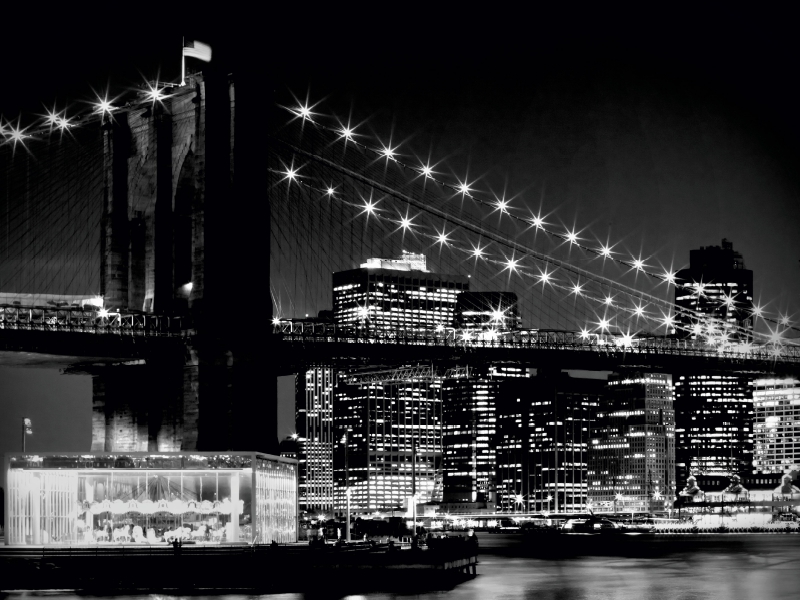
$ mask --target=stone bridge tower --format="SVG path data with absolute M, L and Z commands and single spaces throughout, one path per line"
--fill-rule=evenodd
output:
M 181 318 L 187 338 L 183 354 L 150 358 L 143 364 L 97 368 L 94 372 L 92 451 L 251 450 L 273 452 L 277 449 L 276 426 L 277 393 L 269 330 L 258 331 L 259 323 L 268 323 L 272 313 L 269 289 L 269 191 L 266 186 L 267 150 L 262 136 L 271 113 L 271 96 L 262 81 L 235 81 L 229 73 L 210 71 L 189 78 L 185 87 L 167 88 L 163 100 L 137 98 L 123 109 L 103 117 L 105 192 L 102 239 L 102 288 L 105 308 L 130 310 Z M 251 319 L 256 313 L 267 317 Z

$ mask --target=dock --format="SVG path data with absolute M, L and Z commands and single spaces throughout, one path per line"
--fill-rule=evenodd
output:
M 53 547 L 10 546 L 0 547 L 0 570 L 5 574 L 0 583 L 1 591 L 63 589 L 100 593 L 107 591 L 175 592 L 196 590 L 243 591 L 283 593 L 320 589 L 352 591 L 417 588 L 447 589 L 477 574 L 478 546 L 461 538 L 453 538 L 428 548 L 401 548 L 388 545 L 359 543 L 350 545 L 313 547 L 306 544 L 267 545 L 207 544 L 187 545 L 177 548 L 163 544 L 120 544 Z

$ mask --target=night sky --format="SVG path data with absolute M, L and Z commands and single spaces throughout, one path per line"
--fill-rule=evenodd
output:
M 160 73 L 163 80 L 178 79 L 181 35 L 211 44 L 217 60 L 236 72 L 262 78 L 280 100 L 307 96 L 320 112 L 351 118 L 382 141 L 404 142 L 400 149 L 433 159 L 445 174 L 479 180 L 475 187 L 506 191 L 519 204 L 550 214 L 550 221 L 583 230 L 586 238 L 619 242 L 618 248 L 678 268 L 688 265 L 689 249 L 730 239 L 754 272 L 756 298 L 773 310 L 800 318 L 800 215 L 798 164 L 800 126 L 795 97 L 797 45 L 788 29 L 788 15 L 760 14 L 734 18 L 724 14 L 594 15 L 551 14 L 435 15 L 397 3 L 390 18 L 371 20 L 350 8 L 322 16 L 307 6 L 302 15 L 271 11 L 236 19 L 195 14 L 192 20 L 163 17 L 141 4 L 134 22 L 111 15 L 69 15 L 18 29 L 4 27 L 0 115 L 27 123 L 44 107 L 94 99 L 92 89 L 118 91 Z M 18 449 L 18 420 L 27 405 L 40 423 L 31 450 L 89 450 L 90 379 L 59 375 L 51 369 L 0 368 L 0 415 L 0 452 Z M 284 398 L 280 438 L 292 430 L 289 407 Z

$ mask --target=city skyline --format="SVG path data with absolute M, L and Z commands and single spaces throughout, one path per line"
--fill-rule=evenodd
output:
M 792 111 L 782 109 L 781 80 L 754 69 L 751 62 L 739 69 L 742 50 L 733 51 L 727 61 L 715 62 L 717 54 L 699 42 L 699 36 L 679 51 L 667 54 L 656 44 L 634 35 L 620 35 L 616 44 L 590 37 L 576 45 L 577 35 L 536 39 L 520 54 L 520 45 L 498 46 L 494 55 L 456 57 L 435 44 L 428 58 L 447 57 L 443 71 L 453 77 L 406 68 L 409 59 L 398 52 L 371 57 L 360 67 L 353 58 L 356 47 L 345 43 L 322 61 L 313 42 L 282 65 L 280 58 L 269 65 L 284 83 L 279 92 L 309 93 L 309 100 L 326 99 L 336 115 L 370 119 L 366 126 L 382 138 L 397 127 L 396 138 L 420 144 L 419 152 L 437 146 L 431 158 L 447 157 L 456 175 L 473 173 L 498 191 L 507 179 L 511 194 L 532 189 L 532 197 L 564 224 L 606 223 L 617 218 L 620 236 L 634 252 L 647 240 L 646 252 L 668 248 L 679 264 L 688 264 L 688 250 L 729 238 L 746 256 L 756 278 L 756 296 L 764 287 L 761 280 L 793 287 L 798 278 L 790 274 L 796 265 L 795 236 L 783 236 L 781 227 L 796 223 L 795 208 L 784 193 L 795 184 L 782 169 L 796 150 L 797 128 Z M 657 167 L 679 178 L 681 162 L 670 162 L 669 153 L 680 153 L 693 138 L 688 126 L 727 126 L 736 132 L 727 151 L 718 143 L 706 147 L 730 173 L 746 162 L 774 167 L 771 175 L 745 167 L 737 179 L 749 190 L 760 181 L 779 194 L 757 193 L 759 204 L 777 226 L 732 217 L 750 201 L 722 186 L 719 179 L 695 180 L 688 187 L 694 202 L 704 189 L 716 197 L 713 206 L 700 203 L 698 211 L 672 204 L 673 219 L 663 209 L 649 210 L 658 201 L 634 193 L 615 170 L 615 185 L 624 193 L 614 201 L 588 203 L 585 190 L 577 197 L 555 194 L 565 179 L 580 173 L 544 154 L 552 182 L 542 186 L 549 178 L 526 174 L 525 152 L 541 152 L 535 133 L 548 133 L 543 139 L 565 138 L 577 149 L 593 137 L 603 140 L 603 111 L 585 113 L 581 98 L 606 98 L 596 107 L 636 109 L 641 118 L 668 119 L 652 131 L 664 133 L 676 124 L 678 134 L 660 140 L 661 147 L 635 146 L 652 152 Z M 122 29 L 79 40 L 65 28 L 36 41 L 44 53 L 57 47 L 71 68 L 40 78 L 33 52 L 8 67 L 18 85 L 0 100 L 0 111 L 9 121 L 21 114 L 23 119 L 42 112 L 41 102 L 94 100 L 90 87 L 134 85 L 160 71 L 163 79 L 176 79 L 179 61 L 178 34 L 165 24 L 153 32 L 153 43 L 143 51 L 138 31 Z M 233 44 L 233 36 L 200 28 L 192 34 L 212 44 L 219 58 L 231 65 L 257 64 L 238 60 L 250 47 Z M 552 116 L 556 99 L 565 99 L 563 116 L 549 129 L 531 123 L 531 116 L 544 109 Z M 33 47 L 33 40 L 13 31 L 1 41 L 7 51 Z M 516 56 L 491 74 L 484 66 L 491 57 L 511 56 Z M 24 370 L 13 375 L 28 380 L 31 395 L 38 389 L 35 372 Z M 533 70 L 523 80 L 512 75 L 521 61 L 529 61 Z M 99 38 L 109 50 L 102 62 L 91 52 Z M 771 231 L 770 244 L 753 243 L 754 232 Z M 405 74 L 401 87 L 388 75 L 393 66 Z M 643 227 L 660 229 L 656 236 L 630 234 Z M 423 95 L 437 98 L 436 105 L 409 101 Z M 39 395 L 45 407 L 54 390 L 46 388 Z M 733 38 L 719 37 L 727 49 L 733 49 Z M 73 380 L 61 377 L 60 391 L 65 391 Z M 549 44 L 570 52 L 540 51 Z M 591 56 L 581 53 L 591 43 L 597 51 Z M 658 90 L 668 90 L 660 101 L 651 94 Z M 630 173 L 641 184 L 641 172 L 634 168 Z M 640 58 L 630 58 L 631 50 L 640 50 Z M 762 255 L 767 246 L 774 248 L 768 258 Z M 643 203 L 640 209 L 626 210 L 634 203 Z M 591 232 L 601 237 L 608 227 Z M 639 217 L 648 211 L 651 223 Z M 587 155 L 598 152 L 590 144 Z M 749 84 L 759 82 L 758 93 Z M 604 121 L 611 128 L 618 121 Z M 718 231 L 707 232 L 709 223 Z

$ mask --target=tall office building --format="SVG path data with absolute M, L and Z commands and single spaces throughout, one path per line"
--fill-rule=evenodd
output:
M 412 496 L 413 457 L 416 452 L 416 487 L 418 503 L 441 500 L 435 493 L 439 482 L 442 464 L 442 378 L 429 367 L 400 368 L 384 371 L 349 375 L 334 389 L 334 495 L 335 511 L 342 513 L 346 505 L 345 489 L 349 488 L 352 514 L 369 514 L 376 511 L 406 510 Z M 347 452 L 342 442 L 347 432 Z
M 333 273 L 333 284 L 334 322 L 340 326 L 350 326 L 390 332 L 409 328 L 416 329 L 434 329 L 438 326 L 451 327 L 454 321 L 457 296 L 468 289 L 468 278 L 457 275 L 435 274 L 427 271 L 425 255 L 408 253 L 404 251 L 400 259 L 370 259 L 359 268 Z
M 606 382 L 601 379 L 572 378 L 567 373 L 544 371 L 529 379 L 509 379 L 503 383 L 497 410 L 497 468 L 498 508 L 504 511 L 583 511 L 588 498 L 587 473 L 592 419 L 601 401 Z
M 690 267 L 676 272 L 675 303 L 684 310 L 677 315 L 678 335 L 686 337 L 697 337 L 701 332 L 704 336 L 707 331 L 695 328 L 698 324 L 703 327 L 702 316 L 710 316 L 717 320 L 729 334 L 729 338 L 742 340 L 752 338 L 753 323 L 752 319 L 753 301 L 753 272 L 745 267 L 745 263 L 741 254 L 733 250 L 733 244 L 724 238 L 721 246 L 709 246 L 690 251 Z
M 496 404 L 502 382 L 510 377 L 527 377 L 526 369 L 515 365 L 497 365 L 489 366 L 488 372 L 482 374 L 473 369 L 469 369 L 466 377 L 444 379 L 442 388 L 443 410 L 443 503 L 472 504 L 490 506 L 496 502 L 495 480 L 496 476 Z
M 712 376 L 675 373 L 676 449 L 677 475 L 682 482 L 690 475 L 743 475 L 752 471 L 753 450 L 752 429 L 752 380 L 742 376 Z M 684 313 L 678 315 L 678 334 L 685 337 L 705 337 L 721 339 L 723 332 L 731 343 L 752 340 L 753 272 L 745 268 L 744 257 L 724 238 L 721 246 L 710 246 L 690 251 L 690 267 L 676 273 L 675 301 L 678 306 L 694 312 L 695 316 Z M 715 318 L 717 325 L 710 330 L 702 319 L 706 316 Z
M 596 511 L 649 512 L 664 510 L 665 502 L 671 501 L 675 493 L 675 449 L 673 397 L 671 375 L 650 373 L 633 373 L 610 376 L 604 406 L 597 411 L 592 436 L 588 470 L 589 498 Z
M 329 513 L 333 507 L 333 391 L 336 383 L 337 373 L 332 367 L 315 367 L 298 376 L 296 390 L 296 433 L 298 468 L 299 505 L 302 510 Z
M 752 472 L 753 450 L 753 390 L 749 376 L 709 375 L 678 375 L 674 385 L 676 425 L 676 464 L 678 481 L 685 481 L 689 475 L 721 476 L 728 477 L 735 474 L 743 475 Z
M 757 379 L 754 384 L 753 398 L 754 408 L 754 470 L 759 473 L 783 473 L 793 470 L 799 470 L 800 460 L 800 380 L 793 378 L 771 379 Z

